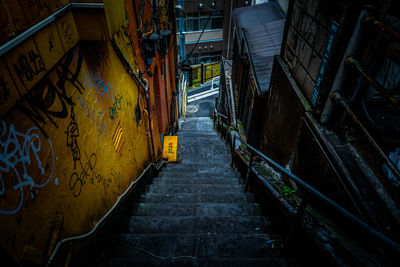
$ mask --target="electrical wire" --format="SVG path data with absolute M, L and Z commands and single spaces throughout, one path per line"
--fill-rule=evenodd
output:
M 212 9 L 211 10 L 209 17 L 207 19 L 206 23 L 205 23 L 201 33 L 200 33 L 199 37 L 197 41 L 193 47 L 191 51 L 184 61 L 181 63 L 182 65 L 187 62 L 187 61 L 190 57 L 194 51 L 198 44 L 204 32 L 206 27 L 207 27 L 209 21 L 215 10 L 217 0 L 215 2 L 214 0 L 214 5 Z
M 178 256 L 169 258 L 158 255 L 148 250 L 138 247 L 132 247 L 135 249 L 143 252 L 151 256 L 161 260 L 167 260 L 169 259 L 174 260 L 187 258 L 189 259 L 196 260 L 199 258 L 192 256 Z

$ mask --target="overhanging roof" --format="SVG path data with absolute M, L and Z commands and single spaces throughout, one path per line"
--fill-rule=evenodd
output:
M 285 16 L 276 2 L 269 2 L 267 3 L 234 9 L 234 15 L 236 34 L 240 51 L 245 50 L 249 57 L 252 72 L 255 79 L 258 94 L 262 94 L 268 91 L 270 82 L 274 55 L 279 54 L 283 35 L 284 28 Z

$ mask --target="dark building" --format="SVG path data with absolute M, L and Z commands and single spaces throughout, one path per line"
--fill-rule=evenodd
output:
M 221 0 L 217 1 L 213 0 L 207 0 L 205 1 L 184 1 L 183 6 L 185 14 L 185 20 L 183 32 L 185 36 L 186 52 L 186 57 L 189 57 L 187 63 L 191 65 L 220 61 L 222 48 L 223 38 L 222 32 L 224 17 L 226 13 L 224 9 L 225 2 L 230 2 L 226 0 Z M 177 40 L 179 40 L 179 34 L 178 32 Z M 179 42 L 178 43 L 178 49 L 180 49 Z
M 364 222 L 368 227 L 356 227 L 344 217 L 339 215 L 316 200 L 310 205 L 341 229 L 351 241 L 344 240 L 335 233 L 322 242 L 326 255 L 338 264 L 345 258 L 356 265 L 375 264 L 393 264 L 396 251 L 392 242 L 400 242 L 399 154 L 400 140 L 400 73 L 399 60 L 400 20 L 399 5 L 397 1 L 310 1 L 292 0 L 288 8 L 281 48 L 266 56 L 281 32 L 270 24 L 282 21 L 283 17 L 278 16 L 279 12 L 267 13 L 277 6 L 275 1 L 264 4 L 234 10 L 235 38 L 232 60 L 223 64 L 226 77 L 232 76 L 231 86 L 226 82 L 221 93 L 219 107 L 220 111 L 230 116 L 232 122 L 238 120 L 248 141 L 261 151 L 321 192 Z M 263 26 L 251 24 L 251 19 L 242 19 L 251 12 L 263 14 Z M 370 233 L 375 231 L 381 233 L 379 237 Z M 235 101 L 228 99 L 232 95 Z

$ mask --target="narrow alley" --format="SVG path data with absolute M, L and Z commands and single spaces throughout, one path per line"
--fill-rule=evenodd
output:
M 285 266 L 285 260 L 279 247 L 281 241 L 279 235 L 272 232 L 268 218 L 261 215 L 262 211 L 253 194 L 244 192 L 244 185 L 237 171 L 231 167 L 230 151 L 214 130 L 212 120 L 208 117 L 187 118 L 182 122 L 178 135 L 183 148 L 181 152 L 182 161 L 178 163 L 168 163 L 148 187 L 141 197 L 140 202 L 134 205 L 125 228 L 121 230 L 122 233 L 113 236 L 104 250 L 96 253 L 96 262 L 86 262 L 85 266 L 151 266 L 155 265 L 206 266 Z
M 236 266 L 400 266 L 400 2 L 393 0 L 125 0 L 1 0 L 0 5 L 0 248 L 1 266 Z

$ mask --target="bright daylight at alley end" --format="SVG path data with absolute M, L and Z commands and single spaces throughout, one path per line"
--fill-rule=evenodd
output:
M 191 266 L 195 267 L 300 266 L 400 266 L 400 1 L 391 0 L 55 0 L 0 0 L 0 248 L 1 266 L 45 267 L 65 266 Z

